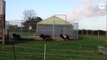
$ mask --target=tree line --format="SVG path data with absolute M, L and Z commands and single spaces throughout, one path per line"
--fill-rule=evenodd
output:
M 106 31 L 100 30 L 83 30 L 85 29 L 81 30 L 78 31 L 79 35 L 98 35 L 105 36 L 106 35 Z

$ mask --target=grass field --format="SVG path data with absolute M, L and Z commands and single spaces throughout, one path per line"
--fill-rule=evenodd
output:
M 69 41 L 49 41 L 51 42 L 47 41 L 49 42 L 39 41 L 14 41 L 13 43 L 14 43 L 16 58 L 16 60 L 43 60 L 44 54 L 44 45 L 46 42 L 47 46 L 46 55 L 46 60 L 107 60 L 107 55 L 100 54 L 98 51 L 98 48 L 97 47 L 101 45 L 105 45 L 105 41 L 104 43 L 105 38 L 104 37 L 100 37 L 98 41 L 98 38 L 94 36 L 86 36 L 88 37 L 84 36 L 86 37 L 81 37 L 81 38 Z M 12 43 L 11 41 L 10 43 L 9 43 L 6 45 L 0 45 L 0 60 L 14 60 L 14 57 L 11 43 Z

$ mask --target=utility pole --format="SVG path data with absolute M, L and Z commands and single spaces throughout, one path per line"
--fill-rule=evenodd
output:
M 105 41 L 107 44 L 107 0 L 103 1 L 102 0 L 98 0 L 99 2 L 99 9 L 105 9 L 106 13 L 105 11 L 106 15 L 106 36 L 105 37 L 106 41 Z

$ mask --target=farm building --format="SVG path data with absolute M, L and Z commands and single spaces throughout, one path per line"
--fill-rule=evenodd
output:
M 37 35 L 40 36 L 41 34 L 48 35 L 52 36 L 54 40 L 54 37 L 59 37 L 61 33 L 62 34 L 66 34 L 71 38 L 77 38 L 78 36 L 78 28 L 75 29 L 76 26 L 73 26 L 78 24 L 71 24 L 65 20 L 62 19 L 56 16 L 54 16 L 47 18 L 47 19 L 42 21 L 38 23 L 37 24 Z

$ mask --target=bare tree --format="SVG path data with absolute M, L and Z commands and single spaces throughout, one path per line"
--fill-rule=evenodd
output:
M 31 19 L 36 17 L 36 14 L 34 10 L 25 10 L 23 13 L 25 21 L 26 20 L 31 20 Z
M 32 30 L 35 30 L 36 28 L 37 23 L 43 20 L 41 19 L 43 18 L 36 16 L 36 14 L 34 10 L 26 10 L 23 12 L 25 21 L 22 23 L 24 27 L 23 28 L 27 30 L 30 28 L 28 27 L 32 27 Z

